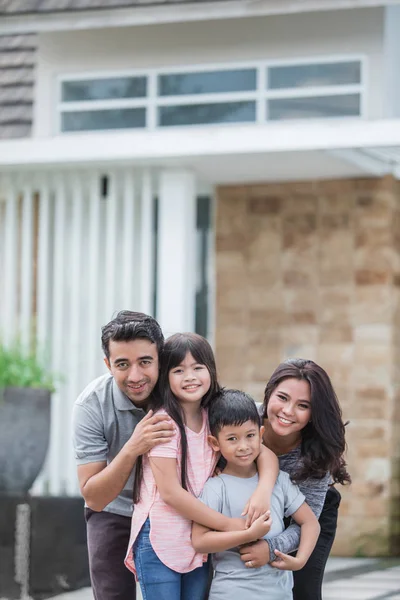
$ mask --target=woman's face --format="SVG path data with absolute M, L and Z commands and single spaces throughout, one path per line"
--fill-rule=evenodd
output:
M 303 429 L 311 419 L 311 395 L 310 386 L 307 381 L 294 378 L 288 378 L 279 383 L 272 393 L 269 400 L 267 410 L 267 415 L 270 426 L 276 435 L 283 436 L 292 436 Z

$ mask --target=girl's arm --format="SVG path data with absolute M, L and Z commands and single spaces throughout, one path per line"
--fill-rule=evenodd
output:
M 300 527 L 301 531 L 300 536 L 300 543 L 295 557 L 276 551 L 279 558 L 271 563 L 271 565 L 281 570 L 289 570 L 294 571 L 302 569 L 307 562 L 316 545 L 320 532 L 320 526 L 316 517 L 309 506 L 305 503 L 291 516 Z
M 241 559 L 245 562 L 250 560 L 258 567 L 275 561 L 278 557 L 277 551 L 286 554 L 296 551 L 299 546 L 300 540 L 300 528 L 298 524 L 292 521 L 290 525 L 280 534 L 274 537 L 259 541 L 255 544 L 251 546 L 245 546 L 240 549 Z M 299 489 L 304 495 L 307 503 L 317 518 L 319 518 L 324 504 L 329 482 L 331 476 L 327 473 L 325 477 L 321 479 L 309 479 L 299 484 Z
M 259 475 L 259 481 L 256 489 L 245 506 L 242 516 L 247 515 L 246 523 L 246 527 L 250 526 L 252 522 L 269 509 L 271 500 L 272 491 L 279 473 L 279 464 L 278 459 L 274 453 L 264 445 L 261 445 L 261 450 L 256 462 Z
M 269 532 L 272 522 L 269 511 L 268 511 L 255 520 L 248 530 L 240 531 L 230 531 L 228 532 L 214 531 L 197 523 L 193 523 L 192 528 L 192 535 L 191 542 L 193 547 L 196 552 L 202 553 L 221 552 L 245 543 L 249 543 L 256 540 L 265 535 Z
M 177 473 L 176 458 L 150 457 L 149 461 L 158 490 L 163 501 L 167 504 L 172 507 L 184 517 L 211 529 L 222 531 L 236 531 L 245 529 L 245 523 L 244 519 L 232 519 L 210 508 L 196 498 L 189 492 L 183 489 Z

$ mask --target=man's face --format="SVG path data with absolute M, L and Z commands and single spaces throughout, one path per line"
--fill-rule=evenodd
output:
M 156 344 L 146 339 L 138 339 L 131 341 L 110 341 L 109 345 L 110 359 L 105 358 L 105 363 L 113 376 L 119 388 L 132 402 L 136 406 L 141 408 L 145 406 L 149 397 L 157 382 L 159 373 L 158 353 Z

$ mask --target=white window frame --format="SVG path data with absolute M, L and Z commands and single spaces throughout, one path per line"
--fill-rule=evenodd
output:
M 137 130 L 144 131 L 159 129 L 226 126 L 244 125 L 236 122 L 198 125 L 200 124 L 161 126 L 157 125 L 157 108 L 168 106 L 234 102 L 239 101 L 254 101 L 256 105 L 256 120 L 245 124 L 250 126 L 270 123 L 287 122 L 286 119 L 270 121 L 267 117 L 267 100 L 272 99 L 301 98 L 323 96 L 340 96 L 348 94 L 360 94 L 360 114 L 356 116 L 341 116 L 309 118 L 306 121 L 346 120 L 363 119 L 367 118 L 367 56 L 358 54 L 339 54 L 335 55 L 306 57 L 291 59 L 202 64 L 198 65 L 171 66 L 154 69 L 113 70 L 64 74 L 57 77 L 57 106 L 55 122 L 55 133 L 62 136 L 89 133 L 96 134 L 111 130 L 99 130 L 61 131 L 61 116 L 63 112 L 88 111 L 127 108 L 147 108 L 147 126 Z M 247 69 L 257 70 L 257 87 L 254 91 L 230 92 L 169 96 L 157 96 L 157 79 L 158 75 L 208 72 L 224 70 Z M 359 62 L 361 75 L 359 84 L 305 87 L 271 90 L 266 89 L 266 79 L 267 69 L 271 67 L 339 63 L 342 62 Z M 140 98 L 84 101 L 76 102 L 62 102 L 62 84 L 69 81 L 88 80 L 147 76 L 147 96 Z M 135 131 L 135 128 L 120 128 L 118 132 Z M 291 122 L 305 121 L 301 119 L 290 119 Z

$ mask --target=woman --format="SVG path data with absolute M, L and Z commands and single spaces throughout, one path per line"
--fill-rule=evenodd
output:
M 340 406 L 329 377 L 321 367 L 311 360 L 291 359 L 280 364 L 275 370 L 266 386 L 262 409 L 265 431 L 263 439 L 265 445 L 277 454 L 281 470 L 286 471 L 300 488 L 320 522 L 321 532 L 315 549 L 304 568 L 294 573 L 293 600 L 321 600 L 322 582 L 326 563 L 335 537 L 340 495 L 332 484 L 339 483 L 343 484 L 351 482 L 343 456 L 345 449 L 345 433 Z M 241 557 L 248 568 L 257 568 L 269 562 L 279 569 L 291 569 L 290 553 L 296 550 L 300 537 L 299 527 L 292 522 L 283 533 L 267 541 L 263 540 L 241 549 Z

